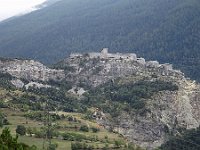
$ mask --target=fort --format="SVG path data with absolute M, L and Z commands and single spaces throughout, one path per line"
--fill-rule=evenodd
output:
M 108 52 L 108 48 L 104 48 L 100 51 L 102 52 L 95 52 L 87 53 L 86 55 L 91 59 L 95 58 L 106 59 L 119 60 L 117 59 L 130 60 L 135 60 L 136 62 L 137 58 L 139 61 L 141 61 L 145 62 L 145 60 L 140 58 L 138 58 L 137 57 L 135 53 L 110 53 Z M 79 57 L 83 57 L 84 55 L 80 53 L 72 53 L 71 55 L 70 53 L 70 58 L 73 59 Z
M 134 61 L 141 65 L 142 65 L 149 68 L 162 68 L 163 70 L 170 71 L 174 71 L 172 65 L 167 63 L 163 64 L 159 64 L 159 62 L 157 61 L 146 61 L 144 58 L 138 57 L 137 56 L 135 53 L 110 53 L 108 52 L 108 48 L 104 48 L 100 51 L 102 52 L 92 52 L 84 54 L 78 53 L 71 53 L 70 55 L 70 59 L 73 59 L 85 57 L 87 56 L 90 59 L 98 58 L 103 59 L 111 60 L 115 61 L 119 60 L 128 61 Z

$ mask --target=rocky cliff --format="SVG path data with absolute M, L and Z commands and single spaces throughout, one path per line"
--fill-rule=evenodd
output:
M 141 146 L 150 149 L 152 149 L 159 146 L 168 139 L 168 135 L 171 134 L 175 135 L 180 133 L 181 129 L 189 129 L 198 127 L 200 123 L 200 113 L 199 109 L 200 105 L 199 99 L 200 93 L 200 86 L 197 84 L 195 82 L 183 79 L 179 80 L 176 79 L 176 83 L 180 89 L 177 91 L 165 91 L 159 92 L 153 95 L 150 99 L 146 100 L 147 104 L 146 105 L 146 110 L 145 114 L 141 115 L 134 111 L 130 113 L 125 112 L 116 117 L 114 121 L 102 120 L 98 123 L 104 124 L 105 126 L 114 128 L 114 130 Z M 172 80 L 168 78 L 167 81 Z
M 179 79 L 183 79 L 184 75 L 181 71 L 173 69 L 171 64 L 160 64 L 156 61 L 148 61 L 146 62 L 144 58 L 137 58 L 135 54 L 123 54 L 119 53 L 115 54 L 111 54 L 107 52 L 107 54 L 100 52 L 102 53 L 89 53 L 82 55 L 80 54 L 72 55 L 72 57 L 67 58 L 63 61 L 57 65 L 61 66 L 66 69 L 67 72 L 66 77 L 67 80 L 73 80 L 76 84 L 82 82 L 80 83 L 85 83 L 95 87 L 110 80 L 115 79 L 119 77 L 134 76 L 141 76 L 141 77 L 145 75 L 148 76 L 153 75 L 167 77 L 165 76 Z M 133 57 L 130 56 L 135 56 Z
M 47 67 L 39 62 L 32 60 L 14 59 L 0 59 L 0 71 L 2 72 L 6 72 L 13 76 L 17 78 L 21 78 L 31 81 L 29 80 L 39 81 L 58 80 L 62 80 L 65 76 L 64 72 L 63 70 L 59 70 L 51 69 Z

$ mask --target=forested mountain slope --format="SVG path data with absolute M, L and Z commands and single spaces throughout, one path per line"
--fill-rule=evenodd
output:
M 55 62 L 64 57 L 73 51 L 91 51 L 100 49 L 103 47 L 108 47 L 113 51 L 130 52 L 134 52 L 149 59 L 155 59 L 164 62 L 169 62 L 174 64 L 181 69 L 189 76 L 199 80 L 200 53 L 198 52 L 200 47 L 199 35 L 200 29 L 200 2 L 197 0 L 166 0 L 164 1 L 156 0 L 85 0 L 62 0 L 50 6 L 18 18 L 8 21 L 0 23 L 0 55 L 4 56 L 21 57 L 27 57 L 36 59 L 46 63 L 50 63 Z

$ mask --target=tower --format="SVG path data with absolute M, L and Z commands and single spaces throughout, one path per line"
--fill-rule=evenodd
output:
M 108 52 L 108 48 L 103 48 L 101 52 L 102 59 L 103 58 L 107 58 Z

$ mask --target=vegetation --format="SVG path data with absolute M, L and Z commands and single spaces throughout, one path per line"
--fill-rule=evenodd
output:
M 80 141 L 78 142 L 85 141 L 90 141 L 97 142 L 98 141 L 98 137 L 96 136 L 87 136 L 80 133 L 73 132 L 69 133 L 68 134 L 67 132 L 63 134 L 63 138 L 64 140 L 73 141 Z
M 26 130 L 25 126 L 21 125 L 18 125 L 16 129 L 16 133 L 22 136 L 24 136 L 26 134 Z
M 88 126 L 84 125 L 83 125 L 80 127 L 80 131 L 87 132 L 89 132 L 89 130 Z
M 63 119 L 55 119 L 52 123 L 51 129 L 49 133 L 53 144 L 52 147 L 58 147 L 55 149 L 60 150 L 71 149 L 71 142 L 74 143 L 79 142 L 83 146 L 85 142 L 88 147 L 94 147 L 94 149 L 103 149 L 106 145 L 113 149 L 116 149 L 115 141 L 122 141 L 126 142 L 122 137 L 115 133 L 109 132 L 102 127 L 98 126 L 98 124 L 92 121 L 86 119 L 82 119 L 85 114 L 81 114 L 72 112 L 70 113 L 63 112 L 58 114 Z M 16 129 L 20 129 L 26 130 L 26 135 L 20 136 L 22 135 L 18 134 L 18 141 L 26 144 L 30 146 L 34 143 L 38 148 L 38 149 L 42 149 L 43 145 L 43 138 L 46 137 L 47 130 L 44 127 L 42 121 L 30 118 L 25 116 L 26 112 L 21 111 L 17 110 L 13 110 L 9 108 L 1 108 L 2 112 L 4 112 L 10 122 L 10 125 L 4 125 L 4 127 L 9 127 L 12 135 L 16 135 Z M 84 127 L 87 123 L 89 132 L 79 130 Z M 93 132 L 93 128 L 98 128 L 98 132 Z M 124 145 L 122 145 L 122 148 L 126 149 Z M 38 111 L 33 111 L 36 112 Z
M 132 107 L 133 108 L 137 111 L 141 110 L 148 111 L 146 110 L 145 109 L 145 104 L 147 100 L 151 98 L 154 94 L 159 92 L 160 91 L 166 91 L 164 90 L 174 91 L 178 90 L 178 86 L 170 82 L 166 82 L 158 80 L 156 81 L 139 81 L 136 83 L 132 82 L 124 83 L 120 83 L 122 79 L 118 79 L 113 83 L 112 81 L 107 83 L 100 86 L 95 89 L 92 89 L 89 93 L 85 95 L 84 103 L 88 105 L 103 109 L 103 111 L 108 112 L 114 117 L 119 115 L 121 110 L 122 111 L 132 111 Z
M 93 127 L 91 128 L 92 132 L 96 133 L 99 132 L 99 129 L 95 127 Z
M 162 144 L 162 147 L 161 145 L 160 150 L 196 150 L 200 149 L 200 127 L 196 129 L 185 130 L 182 135 L 172 136 L 170 137 L 169 141 L 165 142 L 167 143 Z
M 9 129 L 7 128 L 5 128 L 2 132 L 0 136 L 0 149 L 3 150 L 35 150 L 37 149 L 36 146 L 31 146 L 31 147 L 23 143 L 19 143 L 18 141 L 18 137 L 16 136 L 17 137 L 12 137 L 12 136 Z
M 45 116 L 44 117 L 44 112 L 38 111 L 34 111 L 32 112 L 26 113 L 24 116 L 33 120 L 42 121 L 44 120 Z M 55 121 L 65 119 L 65 116 L 63 115 L 61 116 L 57 114 L 50 114 L 50 117 L 51 121 Z
M 10 80 L 14 79 L 13 78 L 10 74 L 6 73 L 4 73 L 0 72 L 0 87 L 2 87 L 6 89 L 12 90 L 16 88 L 11 84 Z
M 51 110 L 55 110 L 55 109 L 55 105 L 57 107 L 56 109 L 59 110 L 63 110 L 66 112 L 86 112 L 87 108 L 87 107 L 80 103 L 78 103 L 79 99 L 78 101 L 77 97 L 73 97 L 69 95 L 66 94 L 66 90 L 65 88 L 63 89 L 47 88 L 42 88 L 38 89 L 34 88 L 29 88 L 28 91 L 29 92 L 33 93 L 39 96 L 40 101 L 38 102 L 42 102 L 45 103 L 46 99 L 48 99 L 49 105 L 49 109 Z M 33 107 L 32 109 L 37 106 L 38 106 L 35 110 L 42 110 L 41 103 L 40 103 L 38 105 L 31 106 L 33 105 L 27 104 L 31 107 Z M 29 99 L 26 98 L 26 100 L 29 104 L 30 103 Z M 20 101 L 22 100 L 20 99 L 19 99 Z M 37 104 L 37 102 L 35 103 Z
M 0 128 L 1 128 L 5 125 L 9 125 L 9 123 L 6 117 L 3 113 L 0 112 Z
M 71 146 L 72 150 L 78 150 L 82 149 L 87 150 L 93 150 L 94 148 L 94 146 L 88 145 L 86 143 L 82 143 L 76 142 L 74 143 L 72 143 Z

